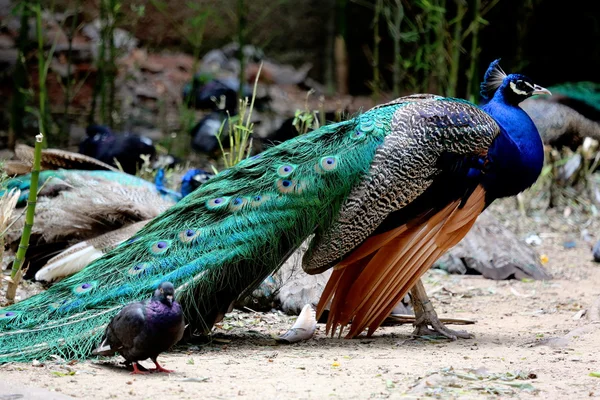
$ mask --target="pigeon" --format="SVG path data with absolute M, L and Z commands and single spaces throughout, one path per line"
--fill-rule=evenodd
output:
M 121 354 L 125 359 L 127 364 L 132 364 L 133 368 L 132 374 L 144 374 L 148 372 L 173 372 L 162 367 L 157 361 L 158 355 L 167 350 L 175 344 L 182 338 L 185 326 L 181 307 L 179 303 L 174 300 L 174 285 L 169 282 L 162 282 L 155 291 L 152 299 L 128 304 L 114 317 L 108 325 L 100 346 L 91 353 L 94 355 L 111 356 L 117 353 Z M 156 368 L 149 371 L 138 363 L 149 358 L 154 362 Z
M 593 249 L 593 253 L 594 261 L 600 263 L 600 239 L 595 245 Z

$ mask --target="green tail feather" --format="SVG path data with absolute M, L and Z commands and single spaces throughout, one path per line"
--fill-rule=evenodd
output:
M 368 171 L 376 150 L 390 131 L 391 118 L 395 110 L 407 103 L 397 103 L 374 109 L 349 121 L 327 126 L 274 147 L 221 173 L 145 226 L 136 236 L 87 266 L 84 270 L 54 285 L 47 291 L 0 311 L 0 362 L 43 359 L 53 354 L 68 358 L 81 358 L 89 355 L 92 348 L 98 344 L 105 325 L 124 304 L 149 297 L 160 281 L 169 280 L 176 286 L 178 299 L 183 305 L 186 320 L 196 332 L 206 332 L 242 293 L 252 290 L 281 265 L 286 259 L 319 225 L 322 229 L 333 222 L 345 198 Z
M 587 81 L 583 81 L 581 82 L 565 83 L 547 88 L 552 92 L 553 95 L 564 95 L 584 103 L 600 111 L 600 84 Z

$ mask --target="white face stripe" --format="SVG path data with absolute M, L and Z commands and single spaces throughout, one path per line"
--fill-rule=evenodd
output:
M 528 94 L 528 92 L 517 89 L 516 84 L 512 81 L 509 82 L 510 86 L 514 93 L 519 94 L 517 95 L 522 95 L 524 96 Z

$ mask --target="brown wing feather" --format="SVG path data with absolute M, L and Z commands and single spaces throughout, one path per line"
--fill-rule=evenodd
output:
M 58 149 L 44 149 L 42 152 L 41 165 L 42 169 L 48 169 L 50 170 L 59 168 L 66 169 L 91 170 L 109 170 L 118 172 L 120 170 L 94 158 L 81 154 Z M 34 154 L 34 148 L 23 144 L 20 144 L 15 147 L 15 153 L 18 159 L 25 162 L 32 163 Z
M 417 281 L 443 253 L 458 243 L 466 235 L 485 207 L 485 190 L 479 185 L 467 200 L 463 207 L 459 207 L 462 202 L 454 201 L 433 215 L 429 213 L 393 230 L 371 237 L 339 263 L 327 284 L 316 312 L 320 315 L 327 304 L 331 300 L 327 329 L 333 336 L 339 326 L 340 331 L 351 322 L 351 328 L 346 337 L 355 337 L 368 327 L 368 335 L 372 334 Z

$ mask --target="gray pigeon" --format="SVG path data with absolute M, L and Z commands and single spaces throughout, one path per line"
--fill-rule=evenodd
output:
M 157 360 L 158 355 L 167 350 L 175 344 L 182 338 L 185 326 L 181 307 L 174 299 L 174 286 L 169 282 L 163 282 L 158 287 L 150 300 L 132 303 L 124 307 L 108 324 L 101 345 L 91 353 L 95 355 L 110 356 L 119 353 L 126 359 L 126 363 L 134 365 L 132 374 L 143 374 L 148 372 L 138 361 L 150 358 L 157 367 L 149 372 L 173 372 L 160 366 Z
M 596 262 L 600 262 L 600 239 L 595 245 L 593 249 L 593 253 L 594 261 Z

